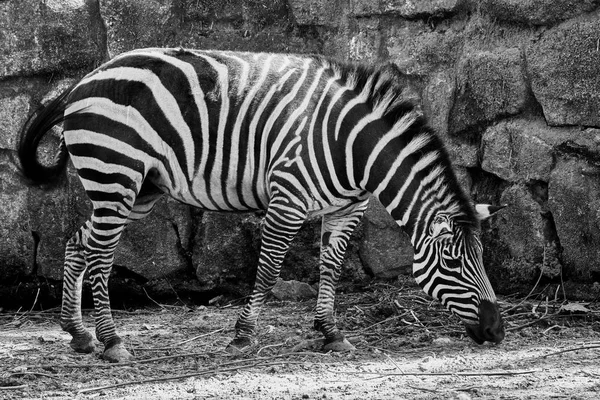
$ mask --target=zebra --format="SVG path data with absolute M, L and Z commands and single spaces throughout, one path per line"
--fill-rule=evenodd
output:
M 463 321 L 468 335 L 477 343 L 503 341 L 504 329 L 496 297 L 483 266 L 479 222 L 496 212 L 499 207 L 473 204 L 459 184 L 442 141 L 428 125 L 417 103 L 406 95 L 406 78 L 394 64 L 370 65 L 345 62 L 321 56 L 164 48 L 148 48 L 122 53 L 97 68 L 32 115 L 22 129 L 17 150 L 22 173 L 33 184 L 42 185 L 58 181 L 70 157 L 93 207 L 92 215 L 67 242 L 65 253 L 61 327 L 72 336 L 70 345 L 76 352 L 95 352 L 93 337 L 82 325 L 81 294 L 84 271 L 89 271 L 94 301 L 96 337 L 104 345 L 103 358 L 113 363 L 128 360 L 131 356 L 116 331 L 110 308 L 107 283 L 116 247 L 125 225 L 149 214 L 158 200 L 166 194 L 185 204 L 212 211 L 266 211 L 262 227 L 261 246 L 253 291 L 235 323 L 235 335 L 227 348 L 232 354 L 252 349 L 259 311 L 275 282 L 289 245 L 307 218 L 321 217 L 320 279 L 313 326 L 324 335 L 324 350 L 342 351 L 354 349 L 337 326 L 333 315 L 335 291 L 349 239 L 364 213 L 371 195 L 378 199 L 401 228 L 410 236 L 414 251 L 413 275 L 420 287 Z M 53 164 L 40 162 L 36 154 L 42 138 L 62 122 L 61 142 Z

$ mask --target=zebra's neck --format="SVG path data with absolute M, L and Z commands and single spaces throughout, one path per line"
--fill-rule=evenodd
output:
M 444 214 L 458 220 L 463 220 L 470 224 L 474 221 L 471 208 L 461 188 L 458 184 L 442 142 L 425 124 L 424 118 L 412 109 L 408 109 L 393 125 L 383 120 L 372 122 L 357 135 L 354 143 L 347 142 L 349 177 L 360 187 L 375 195 L 394 219 L 410 236 L 414 246 L 418 248 L 431 221 L 439 214 Z

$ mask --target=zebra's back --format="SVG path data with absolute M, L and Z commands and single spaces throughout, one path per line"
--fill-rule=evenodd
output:
M 78 156 L 99 158 L 104 151 L 105 163 L 128 156 L 143 163 L 143 169 L 137 172 L 177 199 L 204 209 L 217 210 L 248 210 L 266 208 L 270 198 L 274 179 L 288 180 L 295 189 L 300 200 L 308 202 L 307 209 L 317 211 L 335 204 L 342 205 L 355 196 L 352 190 L 340 194 L 339 184 L 322 172 L 328 169 L 327 160 L 334 157 L 327 134 L 327 125 L 321 121 L 327 113 L 332 114 L 328 101 L 332 96 L 351 95 L 340 84 L 332 69 L 315 58 L 276 54 L 178 50 L 174 49 L 146 49 L 123 54 L 91 73 L 78 84 L 70 95 L 66 115 L 77 115 L 66 120 L 65 140 L 76 165 Z

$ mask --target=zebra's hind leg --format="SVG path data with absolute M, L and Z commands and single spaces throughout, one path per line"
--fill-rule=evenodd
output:
M 103 359 L 112 362 L 122 362 L 130 359 L 131 355 L 126 349 L 121 339 L 117 334 L 111 311 L 108 289 L 108 280 L 113 263 L 114 253 L 125 225 L 132 221 L 141 219 L 150 213 L 158 200 L 162 197 L 163 193 L 152 184 L 144 182 L 131 210 L 127 211 L 126 207 L 119 213 L 110 213 L 105 216 L 106 210 L 100 211 L 92 230 L 88 242 L 87 257 L 93 289 L 97 338 L 104 343 Z M 126 205 L 127 201 L 123 198 L 122 205 Z
M 83 244 L 81 239 L 87 230 L 89 230 L 91 225 L 89 221 L 68 241 L 66 246 L 63 283 L 63 291 L 61 315 L 61 328 L 65 331 L 71 334 L 72 338 L 70 345 L 76 352 L 87 353 L 91 353 L 95 351 L 95 347 L 92 336 L 84 327 L 82 322 L 81 305 L 81 298 L 84 275 L 86 268 L 86 263 Z
M 262 240 L 259 260 L 253 292 L 249 301 L 240 314 L 235 326 L 236 332 L 235 337 L 226 350 L 233 355 L 244 352 L 252 347 L 259 312 L 265 301 L 267 295 L 274 285 L 279 275 L 281 265 L 290 244 L 306 219 L 306 211 L 299 206 L 300 201 L 281 198 L 271 200 L 264 221 L 262 232 Z
M 336 286 L 341 272 L 341 267 L 350 236 L 365 212 L 368 201 L 365 200 L 323 217 L 321 239 L 320 270 L 320 276 L 319 289 L 314 326 L 318 330 L 322 332 L 325 338 L 324 351 L 340 351 L 355 350 L 354 346 L 347 341 L 336 325 L 333 313 Z
M 108 281 L 114 258 L 114 253 L 127 219 L 123 214 L 123 210 L 100 208 L 94 208 L 94 213 L 92 217 L 92 227 L 86 241 L 85 252 L 93 294 L 95 314 L 96 338 L 104 344 L 103 359 L 112 362 L 120 362 L 129 360 L 132 356 L 125 348 L 121 339 L 117 334 L 111 311 L 108 289 Z M 130 214 L 127 209 L 126 215 Z

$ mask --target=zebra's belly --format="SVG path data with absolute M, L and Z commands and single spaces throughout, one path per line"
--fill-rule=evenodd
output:
M 312 219 L 319 218 L 325 215 L 334 213 L 338 213 L 344 210 L 349 208 L 353 205 L 360 201 L 358 198 L 356 199 L 337 199 L 334 203 L 330 204 L 321 204 L 317 202 L 313 202 L 308 211 L 308 219 Z
M 268 194 L 266 190 L 254 189 L 249 185 L 247 185 L 242 182 L 230 183 L 228 186 L 221 183 L 212 183 L 203 179 L 196 178 L 191 182 L 186 179 L 182 176 L 181 179 L 175 179 L 175 182 L 167 181 L 160 176 L 148 177 L 163 191 L 176 200 L 203 210 L 212 211 L 246 212 L 266 209 L 268 202 Z

